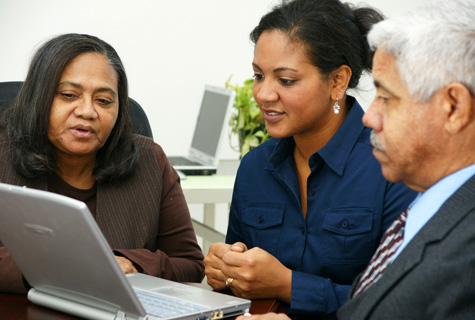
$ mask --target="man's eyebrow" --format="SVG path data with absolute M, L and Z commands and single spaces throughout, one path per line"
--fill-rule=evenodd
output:
M 374 85 L 375 87 L 383 90 L 387 92 L 392 95 L 396 95 L 391 91 L 393 90 L 391 90 L 379 81 L 378 80 L 374 80 Z

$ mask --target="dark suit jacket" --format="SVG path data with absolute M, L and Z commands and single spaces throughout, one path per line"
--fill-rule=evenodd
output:
M 475 319 L 475 176 L 473 176 L 447 200 L 436 214 L 432 217 L 388 268 L 380 279 L 364 292 L 355 298 L 348 301 L 338 312 L 338 318 L 355 320 L 362 319 L 394 320 L 401 319 L 428 319 L 432 320 L 441 319 Z M 351 296 L 359 278 L 356 279 L 350 292 Z

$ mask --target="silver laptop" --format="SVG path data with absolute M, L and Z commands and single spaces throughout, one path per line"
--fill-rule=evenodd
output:
M 245 313 L 250 307 L 250 301 L 232 296 L 219 293 L 196 286 L 179 283 L 137 273 L 125 275 L 117 262 L 111 249 L 85 204 L 71 198 L 44 191 L 0 183 L 0 239 L 9 251 L 26 279 L 32 287 L 28 293 L 28 299 L 33 303 L 89 319 L 182 319 L 186 320 L 209 319 L 218 319 Z
M 175 169 L 182 172 L 186 175 L 207 175 L 216 173 L 219 160 L 219 153 L 221 145 L 226 139 L 226 125 L 229 121 L 231 108 L 234 102 L 235 95 L 235 91 L 228 88 L 206 85 L 204 91 L 199 114 L 197 120 L 191 145 L 188 156 L 169 156 L 168 158 Z

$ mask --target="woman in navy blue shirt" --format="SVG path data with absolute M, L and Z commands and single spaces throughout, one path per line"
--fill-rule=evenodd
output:
M 363 111 L 356 99 L 346 94 L 347 88 L 355 88 L 363 70 L 370 70 L 372 55 L 364 38 L 372 24 L 383 19 L 378 12 L 370 8 L 354 8 L 337 0 L 295 0 L 272 11 L 263 17 L 251 34 L 255 47 L 253 65 L 255 79 L 253 93 L 266 122 L 267 130 L 273 138 L 251 151 L 242 159 L 235 183 L 226 242 L 212 245 L 205 260 L 208 283 L 218 291 L 229 287 L 236 295 L 247 298 L 276 298 L 289 303 L 289 313 L 296 318 L 315 317 L 330 319 L 335 318 L 335 311 L 346 301 L 351 282 L 365 267 L 374 253 L 385 230 L 415 197 L 415 193 L 403 185 L 389 183 L 383 178 L 380 166 L 373 156 L 369 129 L 362 125 Z

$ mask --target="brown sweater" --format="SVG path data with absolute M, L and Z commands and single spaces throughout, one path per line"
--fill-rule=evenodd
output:
M 196 239 L 187 205 L 179 181 L 179 177 L 168 161 L 161 147 L 148 138 L 136 135 L 136 143 L 140 151 L 138 164 L 132 175 L 122 181 L 109 185 L 100 184 L 86 191 L 76 189 L 66 184 L 56 176 L 48 180 L 44 179 L 29 180 L 19 175 L 13 168 L 9 148 L 9 143 L 3 134 L 0 134 L 0 182 L 18 185 L 25 185 L 32 188 L 51 191 L 67 195 L 86 202 L 104 235 L 116 255 L 123 255 L 133 262 L 139 271 L 151 275 L 181 282 L 200 282 L 204 275 L 203 255 Z M 0 292 L 26 293 L 26 289 L 23 283 L 21 273 L 5 247 L 0 242 Z

